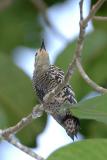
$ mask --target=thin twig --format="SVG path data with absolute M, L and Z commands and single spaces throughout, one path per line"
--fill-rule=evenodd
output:
M 100 86 L 90 79 L 88 75 L 85 72 L 81 64 L 81 56 L 83 47 L 85 34 L 85 30 L 90 19 L 92 19 L 98 10 L 105 1 L 106 0 L 99 0 L 92 8 L 90 11 L 89 15 L 84 19 L 82 19 L 80 18 L 80 31 L 78 40 L 77 44 L 76 53 L 75 51 L 76 57 L 76 62 L 75 60 L 77 68 L 78 69 L 80 74 L 87 84 L 91 86 L 92 88 L 98 92 L 103 93 L 107 93 L 107 89 L 104 88 Z M 80 3 L 80 17 L 84 17 L 83 16 L 83 8 L 82 10 L 83 4 L 83 0 L 81 0 Z
M 85 31 L 85 29 L 90 19 L 94 18 L 93 17 L 101 6 L 105 1 L 106 0 L 99 0 L 92 8 L 88 16 L 83 20 L 83 0 L 81 0 L 80 3 L 80 30 L 79 37 L 77 41 L 77 44 L 73 60 L 72 61 L 69 65 L 67 72 L 64 79 L 62 83 L 58 85 L 59 86 L 55 88 L 52 93 L 51 97 L 52 97 L 60 92 L 61 89 L 67 84 L 71 77 L 75 68 L 75 63 L 77 67 L 80 72 L 81 75 L 81 73 L 82 69 L 80 68 L 78 67 L 81 66 L 77 64 L 79 64 L 78 60 L 81 59 L 81 56 L 84 43 Z M 87 75 L 85 72 L 83 72 L 85 73 L 80 76 L 84 76 L 84 77 L 84 80 L 93 88 L 97 91 L 101 93 L 106 93 L 107 91 L 107 89 L 104 88 L 98 85 L 90 79 Z M 89 78 L 85 78 L 86 77 L 87 77 Z M 79 70 L 81 69 L 81 71 Z M 48 98 L 49 100 L 49 97 Z
M 9 134 L 16 134 L 18 132 L 27 125 L 32 122 L 32 120 L 37 118 L 41 116 L 43 112 L 42 107 L 42 105 L 38 105 L 33 108 L 33 112 L 26 117 L 23 118 L 15 125 L 6 129 L 2 130 L 2 132 L 0 132 L 0 136 L 7 138 L 11 135 Z M 35 112 L 34 110 L 35 108 Z
M 106 0 L 98 0 L 95 5 L 93 5 L 91 10 L 90 11 L 89 15 L 83 20 L 83 25 L 85 28 L 88 23 L 94 16 L 99 9 Z
M 80 19 L 82 22 L 83 18 L 83 4 L 84 0 L 82 0 L 79 2 L 80 8 Z
M 75 67 L 76 60 L 76 56 L 78 53 L 79 51 L 80 53 L 83 47 L 82 45 L 84 44 L 81 44 L 81 36 L 79 36 L 79 38 L 77 42 L 76 50 L 72 61 L 69 65 L 66 73 L 63 82 L 62 80 L 62 84 L 61 82 L 53 91 L 53 93 L 52 98 L 53 96 L 53 95 L 57 95 L 60 91 L 69 81 L 74 71 Z M 83 19 L 83 16 L 79 17 L 82 19 Z M 80 4 L 81 6 L 81 3 Z
M 20 143 L 17 138 L 14 137 L 16 136 L 10 135 L 7 139 L 7 141 L 13 145 L 18 148 L 22 151 L 26 153 L 30 156 L 36 159 L 37 160 L 45 160 L 45 159 L 37 154 L 30 148 L 29 148 L 26 146 Z
M 1 134 L 1 136 L 6 137 L 4 138 L 9 137 L 9 135 L 14 133 L 15 134 L 20 131 L 23 127 L 29 124 L 32 120 L 32 114 L 29 114 L 27 117 L 23 118 L 22 119 L 22 120 L 17 123 L 17 124 L 13 126 L 3 130 Z
M 94 20 L 103 21 L 107 21 L 107 17 L 98 16 L 94 16 L 93 18 Z
M 83 48 L 83 44 L 81 42 L 81 35 L 79 35 L 79 39 L 78 39 L 75 53 L 72 61 L 69 65 L 66 73 L 63 81 L 61 82 L 63 83 L 61 83 L 54 89 L 51 97 L 53 97 L 53 96 L 58 94 L 63 87 L 67 84 L 71 77 L 73 73 L 75 67 L 76 59 L 76 55 L 80 54 L 77 52 L 81 52 L 82 48 Z M 83 18 L 82 14 L 80 18 L 83 19 Z M 84 2 L 80 2 L 80 6 L 81 4 L 82 3 Z M 52 100 L 48 98 L 50 101 Z
M 26 117 L 21 120 L 15 125 L 6 129 L 2 130 L 0 130 L 0 137 L 4 138 L 6 140 L 10 143 L 12 144 L 24 152 L 28 154 L 38 160 L 44 160 L 44 158 L 43 158 L 35 153 L 36 152 L 31 151 L 33 150 L 29 148 L 20 143 L 13 135 L 14 134 L 15 134 L 21 130 L 23 128 L 33 121 L 33 119 L 35 119 L 41 116 L 42 116 L 43 110 L 43 106 L 42 104 L 40 105 L 36 105 L 33 109 L 32 113 L 30 114 Z
M 84 70 L 82 66 L 79 58 L 76 59 L 76 64 L 79 72 L 82 77 L 87 83 L 87 84 L 93 88 L 95 90 L 100 93 L 107 93 L 107 89 L 104 88 L 98 85 L 93 81 L 91 80 Z
M 56 30 L 56 28 L 51 22 L 48 17 L 47 12 L 47 7 L 46 3 L 42 0 L 30 0 L 36 9 L 41 13 L 46 24 L 55 35 L 62 40 L 62 39 L 66 41 L 67 42 L 68 41 L 69 43 L 69 41 L 60 31 L 59 32 L 57 28 Z

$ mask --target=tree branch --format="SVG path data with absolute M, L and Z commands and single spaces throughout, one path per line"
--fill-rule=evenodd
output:
M 8 138 L 11 134 L 15 134 L 20 131 L 20 130 L 26 126 L 30 123 L 32 122 L 32 120 L 37 118 L 41 116 L 42 116 L 43 111 L 43 107 L 42 109 L 43 105 L 36 105 L 33 109 L 32 113 L 30 114 L 26 117 L 22 118 L 17 124 L 13 126 L 3 130 L 1 130 L 0 135 L 1 136 L 5 138 Z
M 91 10 L 90 11 L 89 15 L 83 20 L 83 24 L 82 24 L 85 28 L 88 23 L 94 16 L 99 9 L 106 0 L 98 0 L 95 5 L 93 5 Z M 81 13 L 80 12 L 80 14 L 81 14 Z
M 44 158 L 43 158 L 35 153 L 36 152 L 31 151 L 33 150 L 29 148 L 20 143 L 13 135 L 14 134 L 15 134 L 21 130 L 23 128 L 33 121 L 33 119 L 35 119 L 41 116 L 42 116 L 43 110 L 43 106 L 42 104 L 40 105 L 36 105 L 33 109 L 32 113 L 30 114 L 26 117 L 22 118 L 22 120 L 21 120 L 15 125 L 6 129 L 2 130 L 0 130 L 0 137 L 2 137 L 10 143 L 12 144 L 24 152 L 28 154 L 38 160 L 44 160 Z
M 81 64 L 80 62 L 82 50 L 83 49 L 85 33 L 85 29 L 88 23 L 94 16 L 98 10 L 101 6 L 106 0 L 100 0 L 94 5 L 89 13 L 89 14 L 83 21 L 83 0 L 81 0 L 80 3 L 80 31 L 79 36 L 77 42 L 77 44 L 74 56 L 72 61 L 69 65 L 68 69 L 64 78 L 63 82 L 58 85 L 58 87 L 57 87 L 51 92 L 51 96 L 52 97 L 58 94 L 63 87 L 67 84 L 71 77 L 75 68 L 75 64 L 76 65 L 78 70 L 79 70 L 79 72 L 83 78 L 88 84 L 89 85 L 95 90 L 98 92 L 103 93 L 107 93 L 107 89 L 104 88 L 98 85 L 90 79 L 88 75 L 87 75 L 83 69 Z M 49 99 L 48 94 L 47 97 L 44 97 Z M 50 102 L 51 100 L 51 99 L 50 97 Z
M 100 93 L 107 93 L 107 89 L 104 88 L 98 85 L 93 81 L 91 80 L 84 70 L 82 66 L 79 58 L 77 56 L 76 63 L 77 67 L 79 72 L 82 77 L 87 83 L 89 86 L 90 86 L 96 91 Z
M 90 11 L 88 16 L 84 19 L 82 18 L 83 16 L 83 10 L 82 8 L 83 4 L 83 0 L 81 0 L 80 3 L 80 30 L 79 37 L 77 42 L 77 46 L 75 54 L 76 56 L 76 60 L 75 60 L 77 68 L 80 74 L 87 84 L 91 86 L 92 88 L 98 92 L 103 93 L 107 93 L 107 89 L 104 88 L 100 86 L 90 79 L 88 75 L 85 72 L 81 64 L 81 56 L 83 47 L 85 34 L 85 30 L 89 21 L 92 19 L 98 10 L 105 1 L 106 0 L 100 0 L 94 5 Z
M 18 148 L 22 151 L 29 155 L 30 156 L 36 159 L 37 160 L 46 160 L 44 158 L 37 154 L 30 148 L 29 148 L 26 146 L 20 143 L 17 139 L 18 138 L 16 138 L 12 135 L 10 135 L 6 140 L 13 145 Z
M 98 16 L 94 16 L 93 19 L 99 21 L 107 21 L 107 17 Z
M 98 10 L 101 6 L 106 0 L 100 0 L 94 5 L 90 11 L 88 16 L 84 19 L 83 18 L 83 0 L 81 0 L 79 4 L 80 4 L 80 31 L 79 36 L 77 42 L 77 44 L 74 56 L 72 61 L 69 65 L 63 81 L 53 90 L 48 94 L 45 96 L 44 101 L 46 101 L 50 102 L 54 96 L 58 94 L 65 85 L 67 84 L 71 77 L 76 66 L 79 71 L 79 72 L 82 77 L 86 82 L 89 85 L 95 90 L 98 92 L 103 93 L 107 93 L 107 89 L 104 88 L 98 85 L 90 79 L 88 75 L 87 75 L 83 69 L 83 68 L 80 62 L 81 56 L 82 51 L 84 43 L 85 31 L 86 27 L 88 23 L 94 16 Z

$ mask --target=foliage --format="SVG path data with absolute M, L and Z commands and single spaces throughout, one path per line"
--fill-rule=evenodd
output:
M 90 140 L 79 141 L 81 142 L 76 142 L 72 144 L 66 146 L 56 151 L 51 155 L 49 156 L 48 160 L 52 160 L 56 159 L 61 160 L 66 160 L 64 159 L 71 160 L 73 159 L 78 160 L 86 160 L 84 159 L 91 160 L 89 159 L 93 160 L 97 159 L 98 160 L 105 160 L 107 156 L 107 153 L 105 147 L 106 149 L 107 144 L 107 140 L 105 139 L 98 139 L 92 140 L 94 139 L 88 139 Z

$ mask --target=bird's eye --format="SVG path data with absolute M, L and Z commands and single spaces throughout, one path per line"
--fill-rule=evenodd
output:
M 35 56 L 37 56 L 38 53 L 36 52 Z

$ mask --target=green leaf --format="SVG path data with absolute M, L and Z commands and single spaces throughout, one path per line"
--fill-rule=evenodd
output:
M 9 53 L 10 52 L 16 47 L 20 45 L 22 45 L 30 47 L 34 47 L 38 46 L 39 43 L 40 45 L 41 34 L 41 30 L 42 28 L 39 22 L 38 18 L 37 11 L 33 5 L 30 1 L 23 0 L 16 0 L 12 2 L 12 4 L 7 9 L 1 12 L 0 13 L 0 49 L 1 51 Z
M 107 139 L 88 139 L 90 140 L 85 140 L 77 142 L 74 143 L 63 147 L 57 150 L 48 157 L 48 160 L 56 160 L 54 159 L 63 160 L 91 160 L 105 160 L 107 156 L 107 150 L 106 152 L 107 144 Z
M 74 108 L 72 105 L 72 112 L 73 114 L 81 119 L 92 119 L 97 121 L 102 122 L 106 124 L 107 124 L 107 94 L 104 95 L 95 97 L 96 98 L 93 98 L 80 102 L 73 106 L 75 106 Z
M 80 122 L 80 128 L 81 126 L 80 133 L 86 138 L 107 138 L 107 124 L 105 123 L 100 122 L 93 120 L 81 119 Z
M 32 107 L 36 105 L 37 103 L 36 97 L 33 96 L 32 84 L 30 79 L 28 77 L 22 70 L 15 66 L 12 61 L 10 56 L 4 54 L 0 54 L 0 112 L 0 127 L 8 127 L 14 125 L 25 116 L 27 116 L 32 111 Z M 44 128 L 46 123 L 46 115 L 43 116 L 43 117 L 36 120 L 31 124 L 18 133 L 18 137 L 20 138 L 22 142 L 30 146 L 34 146 L 35 142 L 35 136 L 36 136 L 43 131 Z
M 0 102 L 0 129 L 5 128 L 5 126 L 8 126 L 8 121 L 7 117 L 3 108 L 3 105 L 2 107 Z

